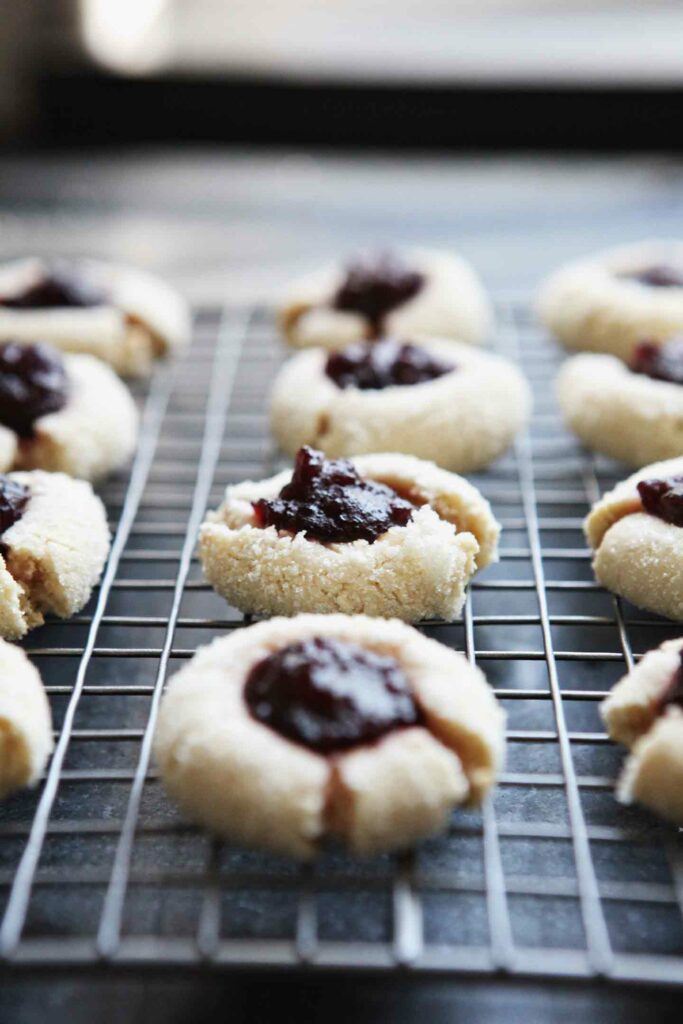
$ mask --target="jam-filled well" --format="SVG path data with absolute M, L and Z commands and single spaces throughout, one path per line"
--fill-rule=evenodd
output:
M 412 516 L 414 505 L 401 497 L 389 487 L 377 482 L 361 478 L 351 463 L 346 460 L 326 460 L 321 452 L 306 446 L 298 452 L 291 481 L 283 487 L 276 498 L 259 500 L 253 503 L 256 522 L 261 527 L 275 526 L 279 530 L 297 533 L 305 531 L 307 539 L 331 543 L 344 543 L 362 539 L 372 543 L 392 526 L 406 526 Z
M 0 475 L 0 553 L 6 554 L 7 548 L 2 542 L 2 535 L 21 519 L 26 509 L 30 495 L 29 488 L 6 475 Z
M 675 338 L 665 343 L 659 343 L 651 341 L 643 341 L 636 346 L 631 361 L 631 368 L 633 372 L 646 375 L 654 379 L 683 385 L 683 338 Z
M 409 386 L 436 379 L 456 369 L 453 364 L 432 355 L 425 349 L 409 343 L 402 344 L 388 338 L 375 342 L 358 342 L 341 351 L 331 353 L 326 360 L 325 373 L 341 389 L 353 387 L 362 390 L 378 390 L 394 386 Z
M 423 288 L 424 276 L 408 266 L 396 255 L 384 253 L 360 258 L 348 266 L 345 278 L 333 299 L 333 305 L 336 309 L 360 314 L 368 321 L 370 337 L 380 337 L 385 318 L 390 312 L 414 297 Z
M 672 525 L 683 526 L 683 476 L 676 476 L 665 479 L 648 479 L 640 481 L 636 486 L 645 511 Z
M 45 344 L 24 345 L 13 342 L 6 342 L 0 346 L 0 423 L 14 431 L 22 438 L 32 437 L 35 421 L 45 415 L 59 411 L 66 403 L 68 396 L 68 381 L 62 357 L 58 351 Z
M 659 710 L 661 714 L 668 706 L 673 705 L 683 708 L 683 652 L 679 653 L 679 665 L 659 701 Z
M 621 272 L 618 276 L 650 287 L 657 288 L 683 287 L 683 270 L 667 264 L 662 263 L 648 266 L 633 271 Z
M 417 724 L 421 719 L 407 677 L 396 659 L 349 642 L 319 637 L 283 647 L 254 666 L 248 675 L 245 687 L 245 700 L 252 715 L 259 721 L 284 736 L 311 749 L 324 753 L 334 752 L 373 741 L 392 730 Z
M 8 296 L 0 296 L 0 306 L 13 309 L 84 308 L 102 305 L 106 300 L 105 292 L 74 269 L 57 266 L 46 267 L 20 291 Z

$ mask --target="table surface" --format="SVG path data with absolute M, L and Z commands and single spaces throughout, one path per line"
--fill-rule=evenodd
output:
M 218 303 L 268 298 L 291 274 L 358 247 L 396 242 L 456 246 L 471 259 L 492 289 L 531 289 L 557 263 L 595 248 L 641 237 L 682 234 L 683 186 L 679 162 L 666 156 L 600 159 L 559 157 L 397 157 L 205 150 L 6 155 L 0 162 L 0 257 L 27 254 L 99 255 L 143 265 L 163 273 L 195 302 Z M 217 1007 L 229 1008 L 232 1021 L 252 1024 L 297 1015 L 305 1019 L 411 1021 L 427 1015 L 431 1021 L 568 1021 L 583 1013 L 601 1021 L 667 1019 L 681 1000 L 662 992 L 564 984 L 553 986 L 469 980 L 407 982 L 323 980 L 248 980 L 214 976 L 209 979 L 138 977 L 114 981 L 104 972 L 66 978 L 44 972 L 37 978 L 5 971 L 0 984 L 0 1020 L 41 1021 L 48 1006 L 51 1021 L 154 1022 L 214 1019 Z

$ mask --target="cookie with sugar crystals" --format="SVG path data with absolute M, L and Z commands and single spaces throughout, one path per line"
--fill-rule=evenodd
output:
M 568 348 L 607 353 L 629 362 L 638 343 L 647 340 L 662 341 L 683 332 L 683 243 L 672 240 L 650 240 L 604 251 L 566 265 L 551 275 L 543 285 L 538 298 L 538 314 L 544 326 Z
M 483 675 L 462 656 L 398 621 L 339 615 L 304 615 L 291 619 L 277 618 L 235 631 L 201 649 L 171 681 L 162 701 L 155 738 L 155 754 L 165 788 L 189 817 L 227 839 L 302 858 L 315 856 L 323 839 L 335 836 L 360 856 L 406 846 L 444 827 L 453 808 L 462 802 L 479 802 L 494 783 L 504 757 L 504 716 Z
M 129 391 L 112 370 L 98 359 L 87 355 L 63 355 L 51 346 L 40 343 L 28 345 L 6 342 L 0 344 L 0 471 L 14 468 L 59 471 L 90 480 L 96 480 L 126 464 L 134 451 L 138 432 L 138 412 Z
M 462 473 L 482 469 L 502 454 L 529 420 L 532 397 L 527 382 L 515 365 L 501 357 L 455 341 L 422 337 L 405 344 L 389 340 L 357 343 L 340 352 L 330 353 L 323 349 L 310 349 L 291 358 L 276 377 L 271 396 L 271 422 L 273 433 L 283 450 L 292 455 L 305 443 L 319 448 L 331 457 L 393 451 L 432 460 L 447 469 Z
M 45 341 L 64 351 L 95 355 L 112 366 L 120 374 L 131 376 L 146 375 L 157 358 L 183 347 L 189 339 L 190 319 L 188 306 L 178 293 L 155 275 L 135 268 L 95 260 L 47 261 L 32 258 L 11 261 L 0 265 L 0 339 L 28 342 Z
M 491 330 L 493 319 L 490 303 L 476 274 L 462 258 L 452 252 L 417 248 L 385 253 L 365 253 L 345 264 L 323 268 L 300 278 L 287 288 L 280 304 L 279 323 L 287 343 L 296 348 L 313 346 L 336 350 L 356 341 L 387 335 L 404 338 L 426 335 L 453 339 L 472 344 L 481 344 Z
M 49 703 L 38 672 L 21 649 L 0 639 L 0 799 L 21 788 L 34 785 L 41 776 L 53 747 L 52 726 Z
M 297 456 L 294 472 L 286 470 L 271 479 L 229 486 L 222 507 L 209 515 L 200 532 L 200 557 L 206 578 L 227 601 L 244 612 L 288 616 L 307 611 L 357 613 L 415 621 L 434 616 L 451 620 L 461 611 L 468 582 L 475 571 L 496 560 L 499 527 L 485 498 L 466 480 L 419 459 L 394 453 L 361 456 L 351 460 L 326 461 L 321 453 L 304 447 Z
M 638 606 L 676 620 L 683 621 L 683 456 L 644 467 L 619 484 L 595 504 L 585 522 L 586 535 L 594 553 L 593 566 L 597 580 L 604 586 Z
M 624 803 L 641 803 L 678 825 L 683 825 L 683 638 L 664 642 L 659 648 L 649 651 L 631 671 L 617 683 L 600 709 L 611 737 L 631 750 L 617 787 L 617 796 Z
M 87 482 L 73 479 L 63 474 L 34 471 L 13 473 L 0 476 L 0 636 L 11 639 L 22 637 L 29 630 L 43 623 L 45 612 L 67 618 L 79 611 L 87 602 L 95 585 L 99 580 L 109 549 L 109 533 L 104 507 Z

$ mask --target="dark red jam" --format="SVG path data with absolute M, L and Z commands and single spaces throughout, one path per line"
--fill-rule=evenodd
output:
M 633 372 L 646 375 L 655 379 L 683 385 L 683 338 L 676 338 L 661 344 L 649 341 L 644 341 L 637 345 L 631 360 L 631 368 Z
M 253 504 L 257 524 L 262 527 L 275 526 L 278 530 L 306 533 L 307 539 L 331 543 L 344 543 L 362 539 L 372 543 L 392 526 L 406 526 L 414 510 L 414 505 L 402 498 L 388 486 L 361 478 L 348 460 L 326 460 L 321 452 L 306 446 L 298 452 L 291 481 L 285 485 L 276 499 L 261 499 Z
M 679 654 L 680 663 L 664 693 L 660 699 L 659 704 L 659 712 L 662 713 L 669 705 L 676 705 L 683 708 L 683 652 Z
M 32 437 L 34 422 L 41 417 L 60 410 L 65 404 L 68 396 L 68 382 L 63 361 L 59 352 L 50 346 L 40 343 L 29 345 L 8 342 L 0 345 L 0 423 L 14 431 L 21 437 Z
M 645 511 L 674 526 L 683 526 L 683 476 L 677 476 L 666 479 L 654 479 L 642 480 L 636 485 Z
M 368 321 L 371 337 L 380 337 L 386 315 L 413 297 L 420 291 L 424 283 L 423 275 L 407 266 L 396 255 L 380 254 L 358 259 L 347 268 L 346 278 L 335 295 L 333 305 L 336 309 L 360 314 Z
M 421 719 L 406 676 L 396 660 L 354 644 L 329 638 L 318 638 L 286 646 L 255 665 L 248 675 L 245 687 L 245 700 L 252 715 L 260 722 L 293 741 L 322 753 L 330 753 L 373 741 L 392 730 L 417 724 Z
M 622 272 L 617 276 L 627 279 L 632 280 L 650 287 L 658 288 L 683 287 L 683 271 L 665 264 L 656 264 L 636 271 Z
M 20 292 L 10 296 L 0 297 L 0 305 L 11 309 L 83 308 L 101 305 L 106 301 L 105 293 L 74 270 L 66 267 L 56 266 L 46 268 Z
M 426 350 L 408 343 L 401 344 L 391 339 L 385 339 L 374 343 L 362 342 L 352 345 L 342 351 L 330 353 L 324 371 L 341 389 L 352 387 L 362 390 L 378 390 L 393 386 L 407 386 L 425 382 L 441 377 L 455 369 L 455 365 L 430 355 Z
M 30 496 L 29 488 L 5 475 L 0 475 L 0 537 L 18 521 L 22 518 Z M 0 553 L 4 555 L 7 553 L 7 548 L 0 539 Z

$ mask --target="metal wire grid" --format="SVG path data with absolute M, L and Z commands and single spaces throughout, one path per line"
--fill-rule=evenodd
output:
M 448 833 L 408 854 L 358 863 L 334 848 L 306 869 L 272 856 L 227 848 L 183 822 L 163 795 L 149 755 L 159 699 L 169 669 L 209 639 L 245 622 L 202 582 L 194 551 L 196 533 L 207 506 L 217 504 L 226 483 L 271 473 L 278 463 L 267 434 L 266 392 L 281 353 L 266 310 L 201 311 L 189 355 L 159 372 L 145 396 L 141 443 L 131 473 L 103 490 L 116 534 L 106 572 L 89 608 L 68 623 L 48 623 L 26 645 L 48 684 L 57 731 L 57 747 L 41 787 L 5 802 L 0 813 L 1 955 L 19 965 L 96 963 L 368 968 L 587 977 L 683 983 L 683 861 L 680 834 L 638 810 L 620 808 L 610 792 L 623 755 L 606 740 L 597 715 L 598 700 L 639 654 L 677 632 L 673 625 L 623 605 L 594 584 L 580 520 L 595 497 L 620 475 L 618 467 L 587 457 L 561 428 L 549 388 L 560 356 L 535 330 L 522 303 L 500 301 L 498 347 L 521 362 L 537 392 L 533 427 L 512 453 L 477 480 L 505 527 L 501 561 L 474 582 L 461 623 L 425 622 L 422 629 L 481 663 L 509 715 L 509 761 L 496 796 L 479 812 L 456 812 Z

